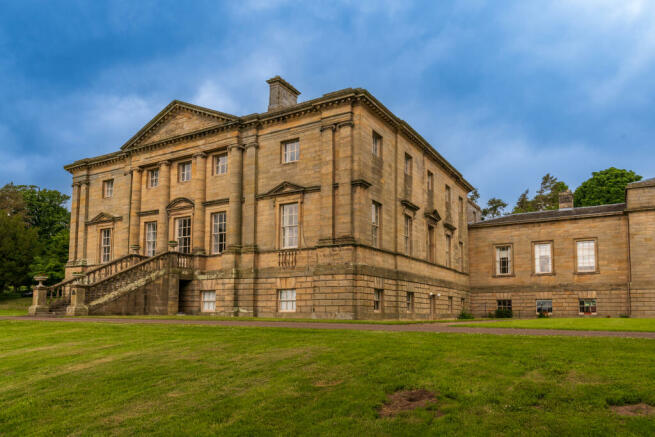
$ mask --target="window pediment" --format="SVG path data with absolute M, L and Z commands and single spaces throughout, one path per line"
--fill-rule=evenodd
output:
M 195 205 L 193 201 L 187 198 L 183 197 L 178 197 L 170 202 L 165 209 L 170 212 L 170 211 L 184 209 L 191 209 Z
M 306 187 L 286 181 L 285 181 L 274 187 L 274 188 L 263 194 L 258 195 L 257 198 L 270 198 L 280 196 L 295 194 L 312 192 L 316 191 L 320 191 L 320 186 L 314 186 Z
M 122 220 L 122 216 L 115 216 L 108 213 L 102 212 L 101 212 L 92 219 L 86 222 L 87 225 L 91 225 L 95 224 L 104 223 L 114 222 Z

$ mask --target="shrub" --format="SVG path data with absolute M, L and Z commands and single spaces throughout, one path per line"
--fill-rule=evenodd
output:
M 459 314 L 457 318 L 461 320 L 465 320 L 474 319 L 474 317 L 471 313 L 465 312 L 467 311 L 462 310 L 460 314 Z
M 497 309 L 494 314 L 495 318 L 512 318 L 513 316 L 512 310 L 508 309 Z
M 622 314 L 618 316 L 621 318 L 629 318 L 631 317 L 627 314 Z
M 540 318 L 549 318 L 548 313 L 541 311 L 539 312 L 537 317 Z

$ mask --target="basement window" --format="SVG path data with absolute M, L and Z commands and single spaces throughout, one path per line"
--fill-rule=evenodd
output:
M 202 299 L 202 312 L 215 312 L 216 304 L 216 291 L 202 291 L 201 297 Z
M 536 300 L 536 314 L 545 314 L 547 315 L 552 314 L 552 300 L 550 299 L 544 299 L 540 300 Z
M 579 302 L 579 312 L 580 314 L 589 315 L 596 314 L 597 310 L 596 303 L 596 299 L 580 299 Z
M 279 312 L 296 312 L 296 289 L 288 289 L 286 290 L 278 290 L 279 306 Z
M 379 312 L 381 311 L 382 306 L 383 290 L 379 289 L 375 289 L 374 292 L 373 307 L 374 311 Z
M 406 297 L 406 308 L 407 312 L 413 312 L 414 310 L 414 292 L 407 292 Z

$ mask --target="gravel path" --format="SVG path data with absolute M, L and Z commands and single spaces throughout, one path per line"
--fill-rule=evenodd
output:
M 260 321 L 218 320 L 214 321 L 208 320 L 116 318 L 103 317 L 95 318 L 78 318 L 68 317 L 64 318 L 46 317 L 12 316 L 3 316 L 0 320 L 57 322 L 78 323 L 102 323 L 131 324 L 198 325 L 236 327 L 263 327 L 309 329 L 380 331 L 405 332 L 425 332 L 471 334 L 512 335 L 553 336 L 582 337 L 610 337 L 655 339 L 655 332 L 613 331 L 590 331 L 568 330 L 534 329 L 492 328 L 460 327 L 445 323 L 435 323 L 396 325 L 306 322 Z

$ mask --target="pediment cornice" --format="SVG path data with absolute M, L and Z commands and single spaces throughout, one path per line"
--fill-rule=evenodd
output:
M 122 220 L 122 216 L 115 216 L 108 213 L 102 212 L 101 212 L 93 218 L 84 223 L 87 225 L 91 225 L 103 223 L 107 223 L 114 222 Z
M 265 193 L 261 194 L 256 197 L 259 199 L 264 198 L 268 198 L 280 196 L 311 192 L 320 191 L 320 186 L 309 186 L 307 187 L 292 183 L 293 182 L 284 181 Z
M 167 211 L 183 209 L 192 208 L 195 206 L 195 203 L 190 199 L 183 197 L 179 197 L 172 200 L 166 207 Z

